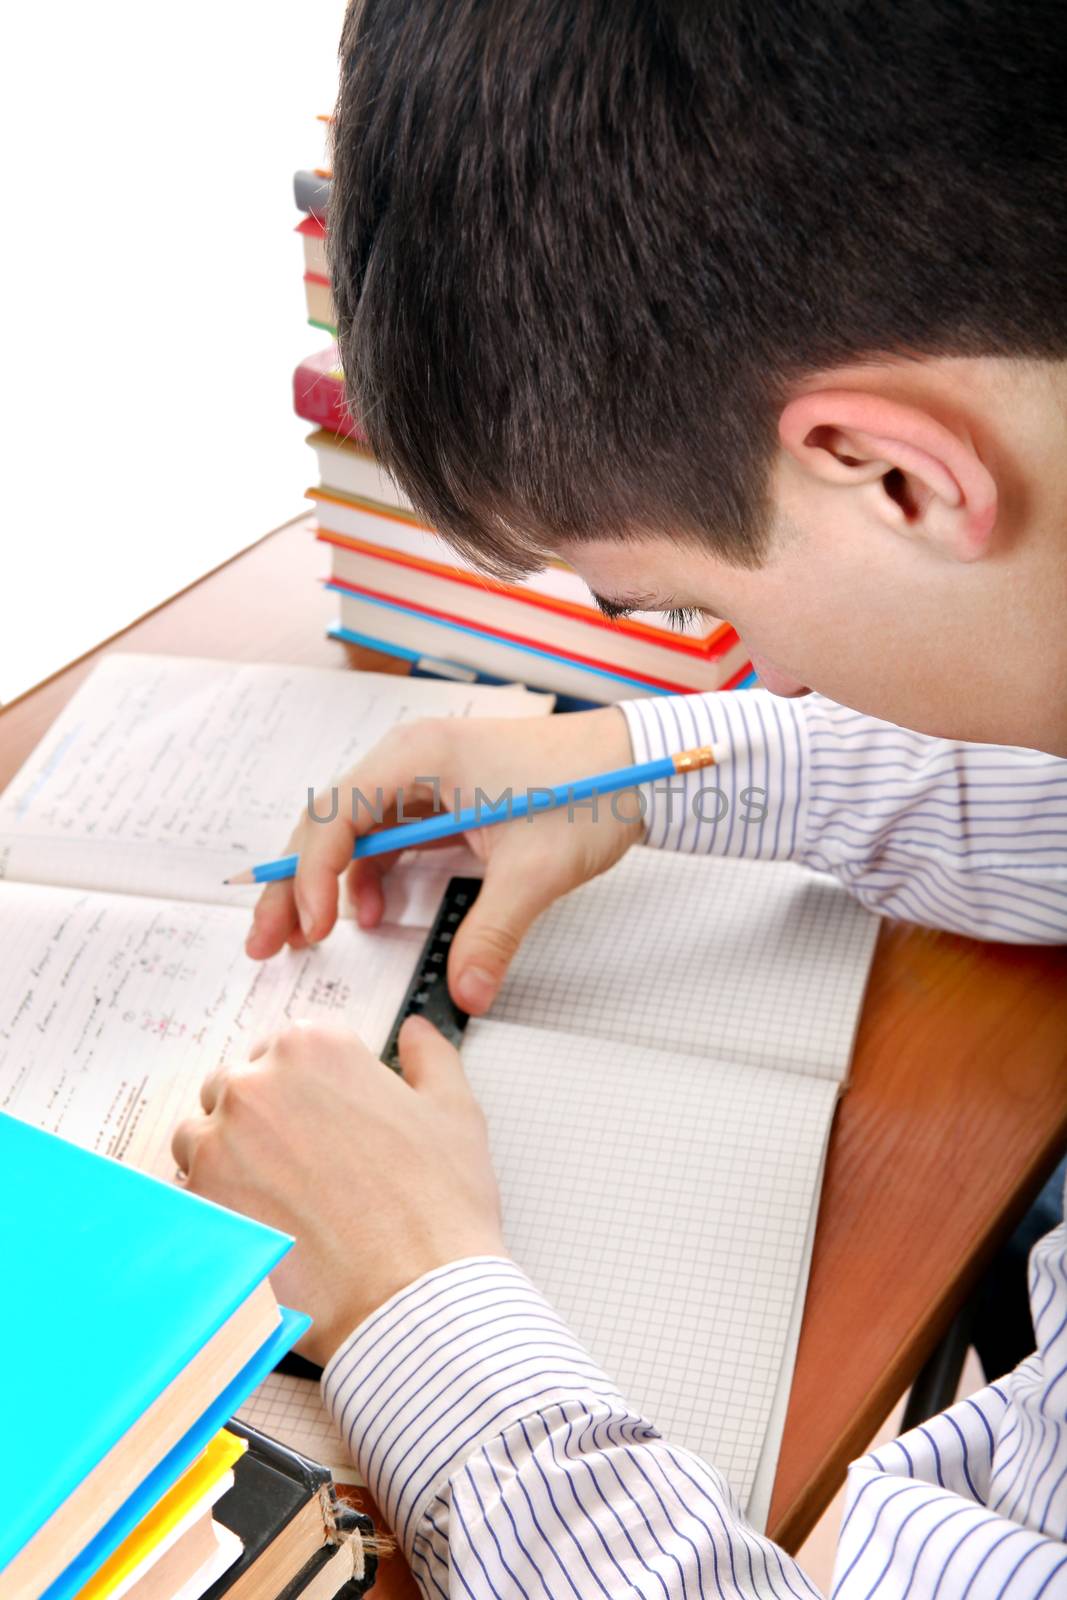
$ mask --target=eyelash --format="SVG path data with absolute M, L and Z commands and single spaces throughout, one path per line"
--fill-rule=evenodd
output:
M 684 631 L 697 621 L 699 614 L 697 610 L 689 608 L 672 609 L 667 612 L 668 622 L 672 629 L 680 632 Z

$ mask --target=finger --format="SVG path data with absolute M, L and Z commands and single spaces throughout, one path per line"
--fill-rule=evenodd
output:
M 266 959 L 278 952 L 299 927 L 292 883 L 287 880 L 267 885 L 260 896 L 253 913 L 253 922 L 245 943 L 246 953 L 253 959 Z M 299 852 L 304 830 L 302 825 L 297 827 L 289 837 L 285 853 Z
M 336 810 L 330 821 L 308 824 L 292 889 L 301 931 L 310 943 L 324 938 L 336 923 L 340 879 L 351 862 L 355 840 L 376 827 L 385 825 L 390 815 L 395 815 L 398 791 L 402 793 L 408 816 L 413 814 L 410 803 L 415 796 L 413 774 L 432 771 L 438 745 L 433 722 L 405 729 L 406 738 L 386 738 L 338 785 L 335 809 L 332 795 L 326 804 L 316 806 L 316 816 L 326 816 Z
M 215 1111 L 228 1071 L 228 1067 L 221 1063 L 205 1076 L 200 1089 L 200 1101 L 204 1114 L 209 1116 Z
M 180 1172 L 188 1174 L 191 1170 L 196 1151 L 210 1124 L 207 1116 L 188 1118 L 178 1125 L 172 1138 L 171 1148 L 173 1157 Z
M 471 1099 L 471 1094 L 459 1053 L 426 1018 L 416 1015 L 405 1019 L 398 1038 L 398 1051 L 403 1079 L 412 1089 L 439 1098 L 451 1098 L 458 1094 Z
M 253 921 L 245 942 L 246 953 L 253 959 L 265 959 L 277 953 L 298 926 L 296 907 L 291 883 L 280 882 L 267 885 L 253 911 Z
M 388 855 L 353 862 L 347 877 L 347 890 L 357 923 L 361 928 L 370 929 L 378 926 L 383 917 L 385 905 L 385 892 L 382 878 L 397 859 L 396 852 Z
M 450 994 L 463 1009 L 478 1016 L 488 1009 L 500 987 L 512 959 L 536 917 L 557 897 L 559 889 L 551 874 L 529 870 L 516 874 L 508 870 L 507 860 L 491 857 L 478 897 L 458 929 L 449 952 L 448 975 Z
M 346 886 L 349 903 L 361 928 L 368 929 L 378 926 L 385 915 L 386 901 L 385 877 L 405 852 L 395 851 L 372 857 L 354 860 L 347 875 Z M 418 846 L 419 855 L 441 849 L 456 848 L 456 838 L 451 836 Z M 418 807 L 406 807 L 406 819 L 411 821 Z M 395 814 L 393 818 L 386 817 L 382 826 L 394 825 Z
M 235 1069 L 234 1061 L 220 1063 L 205 1076 L 200 1089 L 200 1101 L 205 1114 L 210 1115 L 217 1109 L 224 1086 L 232 1076 Z M 251 1064 L 265 1055 L 271 1047 L 272 1035 L 266 1035 L 255 1041 L 248 1052 L 247 1063 Z

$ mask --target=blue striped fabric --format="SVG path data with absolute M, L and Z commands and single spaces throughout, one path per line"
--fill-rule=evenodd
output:
M 727 1485 L 710 1464 L 662 1439 L 651 1423 L 632 1410 L 514 1263 L 476 1257 L 435 1270 L 399 1293 L 360 1327 L 335 1355 L 323 1378 L 324 1395 L 353 1457 L 396 1533 L 424 1595 L 566 1600 L 633 1595 L 681 1600 L 808 1600 L 819 1593 L 792 1558 L 748 1525 Z M 853 1466 L 832 1594 L 836 1600 L 1031 1600 L 1067 1596 L 1067 1232 L 1062 1225 L 1037 1247 L 1031 1265 L 1031 1291 L 1040 1351 L 1015 1373 Z
M 477 1257 L 438 1269 L 401 1292 L 356 1330 L 326 1368 L 323 1393 L 353 1457 L 393 1526 L 425 1595 L 563 1600 L 634 1595 L 670 1600 L 805 1600 L 818 1593 L 793 1559 L 747 1525 L 732 1492 L 712 1465 L 671 1444 L 617 1392 L 518 1268 L 504 1260 Z M 696 773 L 648 794 L 647 842 L 681 851 L 799 861 L 835 875 L 869 907 L 888 915 L 983 937 L 1028 943 L 1067 939 L 1067 763 L 1031 751 L 952 743 L 907 732 L 813 696 L 790 702 L 753 689 L 749 694 L 667 697 L 624 704 L 637 761 L 710 741 L 730 752 L 715 774 Z M 1067 1600 L 1067 1233 L 1062 1225 L 1037 1247 L 1031 1262 L 1031 1299 L 1039 1352 L 1013 1374 L 852 1467 L 833 1592 L 841 1600 Z
M 983 938 L 1022 943 L 1058 943 L 1067 940 L 1067 761 L 1030 750 L 953 742 L 907 731 L 811 695 L 789 701 L 757 689 L 744 695 L 714 694 L 624 702 L 636 761 L 697 744 L 720 743 L 729 755 L 715 775 L 722 800 L 696 797 L 709 781 L 707 772 L 680 777 L 670 793 L 660 784 L 648 796 L 647 843 L 674 850 L 754 858 L 793 859 L 833 875 L 869 908 L 888 916 Z M 761 807 L 745 798 L 760 790 Z

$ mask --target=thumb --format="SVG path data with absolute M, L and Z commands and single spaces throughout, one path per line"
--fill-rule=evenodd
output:
M 479 895 L 457 931 L 449 954 L 448 977 L 450 992 L 456 1003 L 468 1012 L 479 1016 L 489 1008 L 522 941 L 537 916 L 556 898 L 557 890 L 538 875 L 508 873 L 505 864 L 490 860 Z
M 398 1040 L 398 1052 L 403 1080 L 413 1090 L 441 1097 L 454 1094 L 457 1090 L 469 1098 L 470 1092 L 459 1053 L 428 1020 L 417 1014 L 407 1018 L 401 1028 Z

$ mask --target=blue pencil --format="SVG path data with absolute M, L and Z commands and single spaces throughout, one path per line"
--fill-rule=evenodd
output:
M 713 765 L 716 759 L 712 747 L 700 747 L 658 759 L 602 773 L 551 789 L 534 789 L 492 805 L 487 803 L 454 812 L 440 812 L 430 817 L 363 835 L 356 841 L 352 858 L 363 858 L 412 848 L 525 816 L 568 806 L 594 797 L 629 789 L 644 783 Z M 264 884 L 294 878 L 299 858 L 295 853 L 248 869 L 225 880 L 228 885 Z

